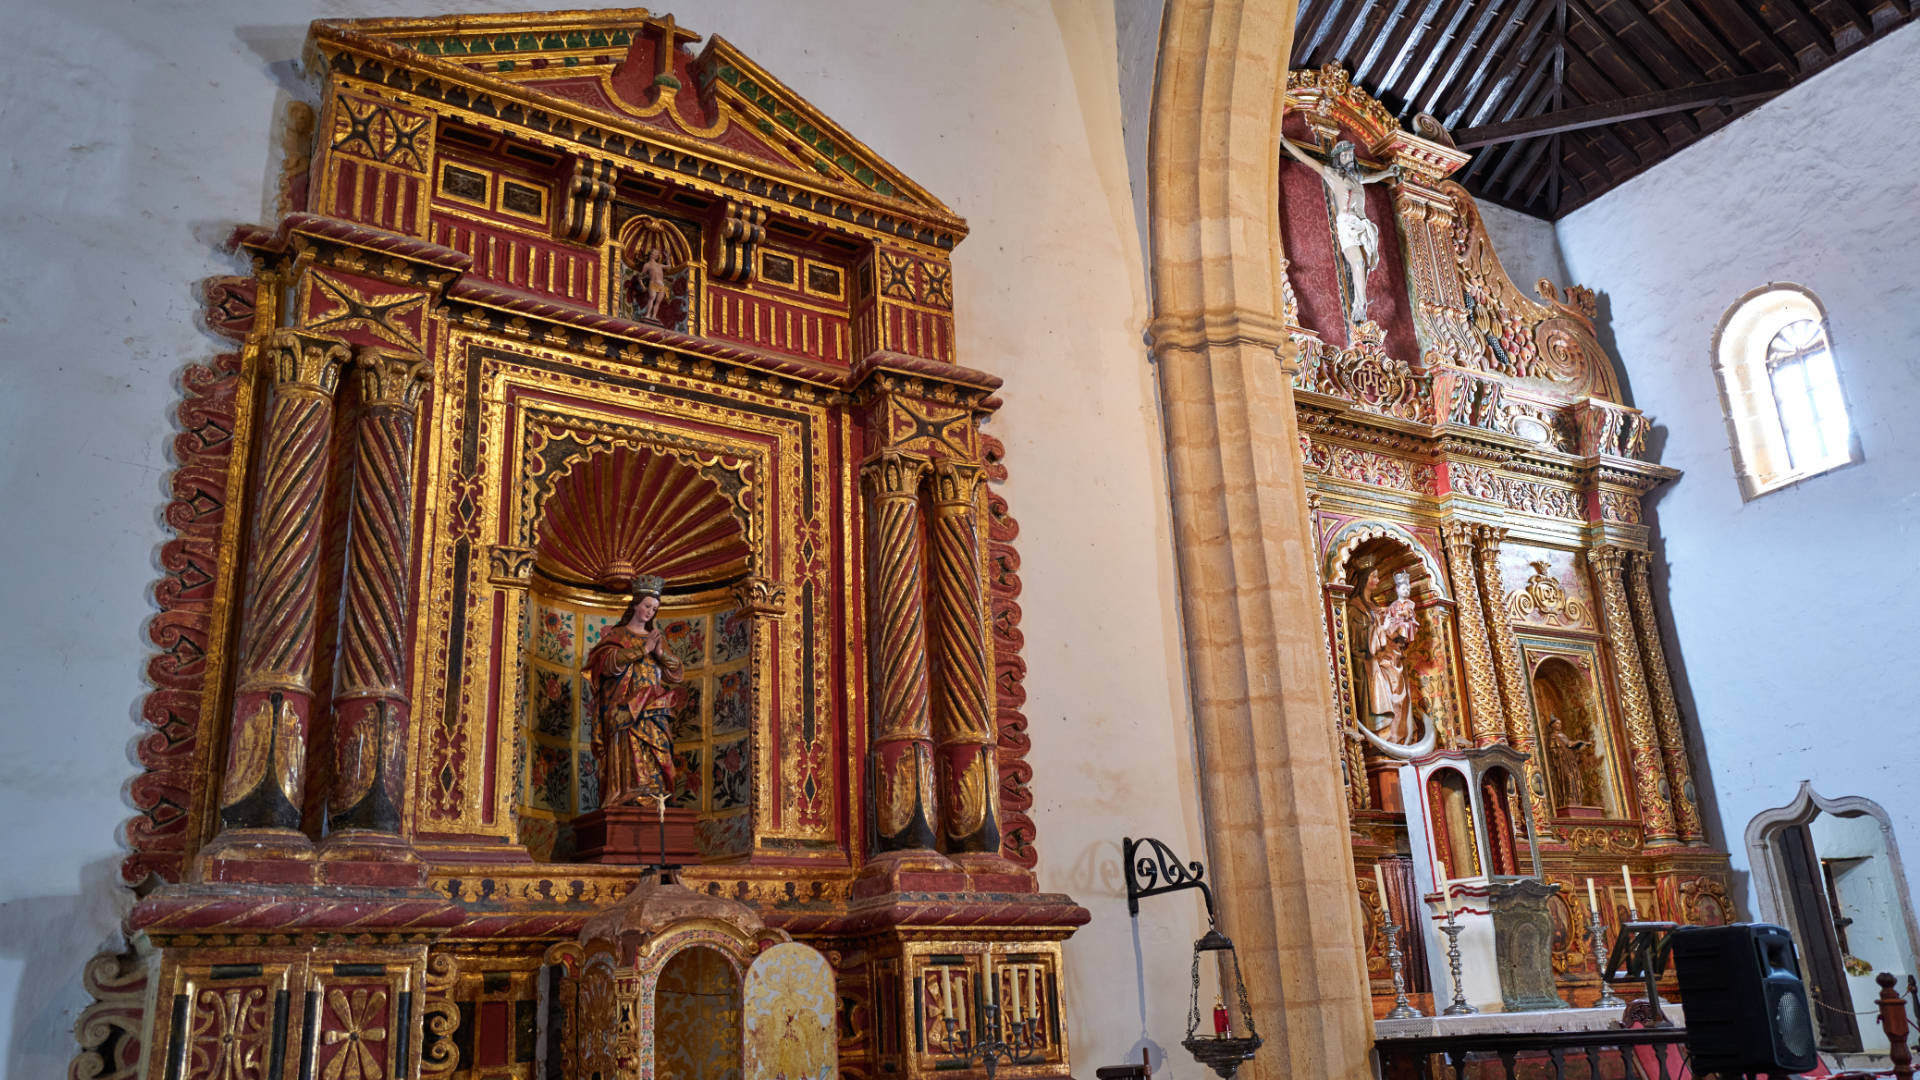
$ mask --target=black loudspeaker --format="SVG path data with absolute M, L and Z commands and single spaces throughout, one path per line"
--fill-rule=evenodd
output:
M 1716 1072 L 1726 1076 L 1762 1073 L 1784 1076 L 1804 1072 L 1817 1066 L 1816 1037 L 1809 1001 L 1799 970 L 1793 940 L 1787 930 L 1771 924 L 1738 924 L 1719 927 L 1680 927 L 1671 934 L 1672 956 L 1679 983 L 1694 1075 Z

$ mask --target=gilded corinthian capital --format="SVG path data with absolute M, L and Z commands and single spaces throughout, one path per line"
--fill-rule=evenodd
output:
M 370 406 L 395 406 L 411 411 L 417 407 L 430 379 L 427 363 L 420 355 L 402 350 L 365 346 L 356 350 L 354 360 L 354 375 L 364 404 Z
M 263 351 L 264 371 L 278 388 L 285 390 L 302 390 L 329 395 L 335 392 L 341 370 L 348 360 L 348 348 L 344 342 L 332 336 L 283 327 L 274 331 Z

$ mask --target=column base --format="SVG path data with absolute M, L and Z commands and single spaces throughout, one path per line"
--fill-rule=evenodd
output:
M 856 900 L 888 893 L 909 892 L 963 892 L 968 890 L 968 876 L 959 864 L 938 852 L 927 849 L 907 849 L 874 854 L 862 868 L 852 887 L 851 896 Z
M 238 828 L 224 830 L 200 850 L 194 861 L 194 875 L 200 881 L 210 883 L 311 884 L 316 878 L 316 847 L 306 834 L 297 830 L 278 828 Z
M 956 854 L 953 859 L 968 876 L 971 891 L 991 893 L 1032 893 L 1037 891 L 1037 877 L 1033 872 L 994 851 Z
M 424 885 L 427 879 L 427 867 L 406 839 L 395 834 L 356 829 L 330 834 L 318 847 L 318 880 L 325 884 L 412 888 Z

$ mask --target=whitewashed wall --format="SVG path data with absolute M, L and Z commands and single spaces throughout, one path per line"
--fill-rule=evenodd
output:
M 1920 223 L 1913 163 L 1920 154 L 1920 130 L 1906 120 L 1920 76 L 1920 28 L 1909 25 L 1562 220 L 1557 231 L 1573 279 L 1598 289 L 1637 402 L 1664 427 L 1662 460 L 1687 474 L 1653 503 L 1661 537 L 1678 690 L 1703 739 L 1696 759 L 1704 801 L 1743 871 L 1742 833 L 1757 812 L 1789 803 L 1803 778 L 1824 796 L 1861 795 L 1883 804 L 1908 850 L 1920 844 L 1920 810 L 1911 763 L 1920 721 L 1913 708 L 1914 612 L 1920 605 L 1920 573 L 1914 555 L 1920 520 Z M 1865 461 L 1742 504 L 1709 357 L 1715 324 L 1740 295 L 1771 280 L 1802 283 L 1823 300 Z
M 1537 298 L 1536 283 L 1542 278 L 1548 278 L 1563 289 L 1568 283 L 1554 223 L 1488 202 L 1480 202 L 1478 208 L 1489 238 L 1511 281 L 1529 298 Z
M 1146 314 L 1137 217 L 1123 149 L 1114 7 L 1096 0 L 901 5 L 883 0 L 711 0 L 677 12 L 683 24 L 727 37 L 968 218 L 974 231 L 956 255 L 961 361 L 1007 376 L 1006 408 L 992 428 L 1009 446 L 1011 505 L 1022 526 L 1026 654 L 1042 887 L 1070 892 L 1095 915 L 1069 946 L 1068 993 L 1076 1073 L 1136 1056 L 1142 1037 L 1177 1050 L 1172 1075 L 1198 1075 L 1177 1044 L 1183 1030 L 1189 942 L 1201 932 L 1195 904 L 1182 896 L 1151 902 L 1134 934 L 1122 900 L 1118 846 L 1122 833 L 1153 834 L 1200 854 L 1157 413 L 1139 336 Z M 141 677 L 168 458 L 177 372 L 220 347 L 195 326 L 194 282 L 235 268 L 215 247 L 232 224 L 263 218 L 277 100 L 300 87 L 294 69 L 308 19 L 444 11 L 454 0 L 379 4 L 366 0 L 101 3 L 9 4 L 19 54 L 0 71 L 0 142 L 9 157 L 0 199 L 9 258 L 0 261 L 0 491 L 13 526 L 0 532 L 11 617 L 0 624 L 0 822 L 0 1058 L 10 1076 L 57 1076 L 67 1067 L 82 963 L 112 936 L 124 898 L 113 886 Z M 459 2 L 463 11 L 536 5 Z

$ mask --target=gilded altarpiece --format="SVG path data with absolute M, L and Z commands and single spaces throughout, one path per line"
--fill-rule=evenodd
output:
M 1541 280 L 1532 298 L 1507 279 L 1469 193 L 1446 178 L 1470 158 L 1427 116 L 1406 129 L 1338 67 L 1290 73 L 1284 133 L 1298 152 L 1280 162 L 1280 213 L 1288 263 L 1285 310 L 1295 350 L 1295 398 L 1326 609 L 1328 654 L 1355 845 L 1357 886 L 1368 912 L 1368 962 L 1380 1014 L 1392 1003 L 1373 865 L 1378 864 L 1399 924 L 1417 926 L 1435 897 L 1415 897 L 1395 767 L 1358 733 L 1363 722 L 1384 733 L 1403 716 L 1442 749 L 1507 744 L 1529 755 L 1523 791 L 1539 827 L 1545 881 L 1562 886 L 1548 904 L 1555 924 L 1552 964 L 1565 1000 L 1586 1005 L 1599 994 L 1590 954 L 1585 879 L 1597 881 L 1609 936 L 1627 910 L 1618 871 L 1625 862 L 1643 884 L 1641 914 L 1685 922 L 1727 920 L 1726 856 L 1710 846 L 1698 812 L 1686 737 L 1659 633 L 1641 498 L 1679 474 L 1646 458 L 1647 417 L 1624 402 L 1612 362 L 1598 342 L 1594 293 Z M 1396 595 L 1412 607 L 1412 624 L 1392 630 Z M 1431 993 L 1415 962 L 1414 990 Z
M 305 54 L 313 94 L 288 110 L 278 221 L 232 233 L 247 272 L 206 284 L 206 325 L 236 348 L 186 373 L 152 674 L 124 878 L 142 891 L 126 924 L 133 950 L 89 964 L 75 1080 L 561 1076 L 614 1031 L 651 1031 L 591 992 L 581 933 L 655 875 L 654 817 L 687 890 L 742 906 L 767 929 L 734 942 L 732 986 L 750 954 L 791 938 L 831 967 L 832 994 L 793 1006 L 831 1019 L 839 1074 L 919 1076 L 948 1070 L 955 1026 L 976 1036 L 988 994 L 1038 1034 L 1015 1076 L 1067 1075 L 1061 945 L 1088 916 L 1068 897 L 1035 888 L 1014 522 L 995 487 L 1006 475 L 1000 444 L 986 431 L 1001 380 L 957 363 L 951 250 L 967 229 L 950 210 L 727 43 L 638 10 L 314 23 Z M 605 806 L 596 646 L 620 627 L 655 627 L 665 805 Z M 779 1053 L 750 1040 L 738 1062 L 766 1077 Z M 671 992 L 696 999 L 709 974 L 689 969 Z M 636 830 L 587 829 L 622 812 Z

